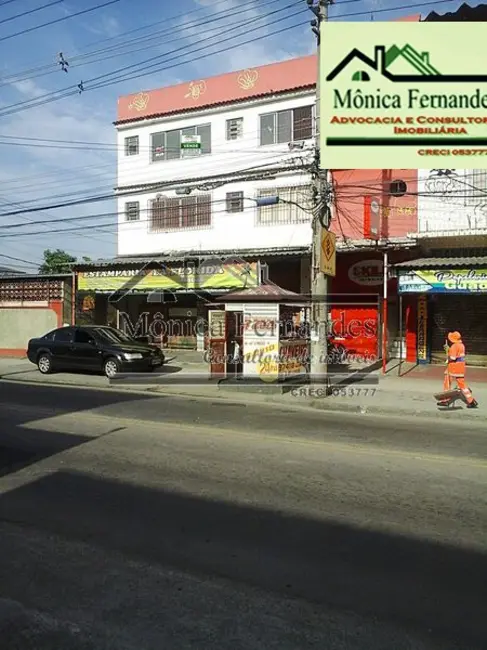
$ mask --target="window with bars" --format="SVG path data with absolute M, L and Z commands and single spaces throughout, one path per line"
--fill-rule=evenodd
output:
M 226 139 L 230 141 L 239 139 L 243 137 L 243 118 L 234 118 L 226 121 Z
M 163 160 L 172 160 L 182 158 L 181 141 L 183 136 L 199 135 L 201 138 L 201 155 L 207 154 L 211 154 L 211 124 L 205 124 L 200 126 L 155 133 L 151 134 L 151 141 L 152 161 L 155 162 Z
M 467 170 L 465 176 L 465 206 L 475 206 L 481 203 L 485 203 L 487 200 L 487 170 L 482 170 L 479 169 L 475 170 Z
M 198 195 L 183 197 L 171 197 L 159 196 L 151 202 L 150 211 L 149 228 L 151 232 L 158 232 L 172 230 L 197 229 L 203 228 L 211 226 L 211 195 L 207 194 L 200 194 Z
M 125 151 L 125 155 L 128 156 L 138 155 L 139 151 L 139 136 L 131 136 L 125 138 L 124 143 Z
M 229 213 L 236 213 L 243 212 L 244 208 L 244 192 L 230 192 L 226 194 L 226 211 Z
M 309 222 L 311 219 L 311 212 L 307 209 L 310 203 L 311 191 L 310 186 L 304 185 L 302 186 L 284 187 L 261 190 L 257 193 L 258 198 L 262 198 L 272 196 L 279 196 L 280 202 L 274 205 L 258 207 L 257 212 L 257 225 L 264 226 L 282 225 L 295 224 Z
M 313 138 L 313 117 L 314 107 L 311 105 L 289 110 L 265 114 L 260 115 L 260 145 L 282 144 L 295 141 L 301 141 Z
M 140 218 L 140 205 L 139 201 L 134 201 L 130 202 L 125 202 L 125 221 L 138 221 Z

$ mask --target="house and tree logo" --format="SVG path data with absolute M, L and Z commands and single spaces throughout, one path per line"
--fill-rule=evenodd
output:
M 487 74 L 452 74 L 444 75 L 430 62 L 430 52 L 420 52 L 408 43 L 402 47 L 394 45 L 388 48 L 383 45 L 376 45 L 373 58 L 356 48 L 352 49 L 332 70 L 326 78 L 327 83 L 335 80 L 341 73 L 354 64 L 354 70 L 351 76 L 351 81 L 370 81 L 370 71 L 377 72 L 391 82 L 402 83 L 432 83 L 487 82 Z M 391 71 L 391 66 L 400 60 L 406 62 L 413 72 L 407 74 L 398 74 Z M 361 68 L 357 70 L 357 62 L 361 63 Z

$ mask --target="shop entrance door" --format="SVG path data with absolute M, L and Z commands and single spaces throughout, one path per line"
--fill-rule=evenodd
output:
M 234 376 L 240 377 L 243 372 L 243 311 L 226 311 L 226 367 L 227 377 Z
M 208 333 L 209 337 L 208 346 L 208 350 L 210 366 L 210 377 L 214 379 L 224 379 L 226 371 L 226 363 L 225 359 L 226 351 L 226 330 L 225 323 L 226 315 L 224 309 L 220 310 L 210 310 L 208 314 L 209 320 L 209 328 Z

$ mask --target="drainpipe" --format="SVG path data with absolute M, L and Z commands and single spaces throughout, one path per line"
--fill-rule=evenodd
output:
M 71 304 L 71 324 L 75 326 L 76 316 L 76 273 L 74 270 L 72 273 L 72 281 Z
M 385 249 L 383 260 L 383 303 L 382 334 L 382 374 L 386 375 L 387 367 L 387 347 L 388 341 L 387 337 L 388 323 L 388 253 Z

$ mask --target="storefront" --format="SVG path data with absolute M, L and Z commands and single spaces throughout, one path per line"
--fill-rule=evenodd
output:
M 259 262 L 223 262 L 215 258 L 187 259 L 189 258 L 132 261 L 122 260 L 81 265 L 76 268 L 76 322 L 116 326 L 135 337 L 146 337 L 166 348 L 204 349 L 207 334 L 208 304 L 228 291 L 258 286 L 261 281 L 262 270 Z
M 467 363 L 471 365 L 487 365 L 487 259 L 477 258 L 478 266 L 467 266 L 468 260 L 459 258 L 450 260 L 430 258 L 395 265 L 403 316 L 413 304 L 416 318 L 403 319 L 407 339 L 416 342 L 416 363 L 445 363 L 445 354 L 443 348 L 448 331 L 461 331 L 467 350 Z
M 344 338 L 343 343 L 351 355 L 357 355 L 372 362 L 382 356 L 382 329 L 384 305 L 384 252 L 365 250 L 340 251 L 337 257 L 337 272 L 331 283 L 329 300 L 332 335 Z M 395 277 L 388 279 L 387 294 L 387 340 L 388 358 L 399 356 L 400 345 L 398 338 L 399 327 L 397 281 Z M 388 254 L 388 264 L 391 265 L 410 256 L 412 252 L 405 250 L 390 250 Z

